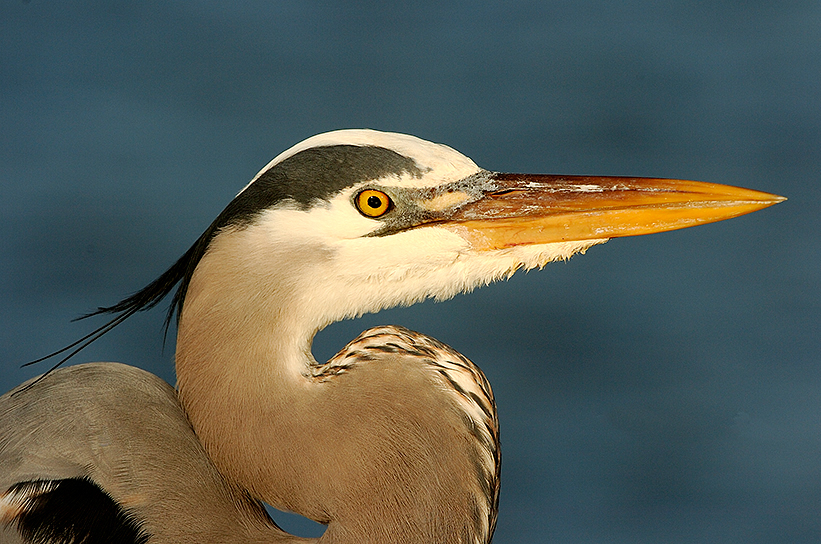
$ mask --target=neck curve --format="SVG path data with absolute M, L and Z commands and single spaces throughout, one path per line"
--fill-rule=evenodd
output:
M 357 357 L 355 342 L 328 364 L 337 370 L 322 372 L 310 353 L 311 340 L 321 324 L 320 317 L 301 315 L 300 286 L 292 284 L 283 267 L 258 265 L 278 261 L 277 257 L 254 255 L 256 245 L 246 229 L 218 235 L 192 276 L 179 326 L 176 359 L 179 395 L 194 428 L 217 467 L 230 480 L 271 505 L 329 525 L 320 542 L 382 543 L 487 542 L 494 520 L 483 504 L 489 484 L 476 481 L 477 466 L 482 464 L 471 429 L 453 397 L 443 393 L 442 375 L 420 363 L 409 351 L 369 353 L 368 361 L 345 366 Z M 495 411 L 490 394 L 490 408 L 495 426 Z M 282 262 L 295 262 L 292 254 Z

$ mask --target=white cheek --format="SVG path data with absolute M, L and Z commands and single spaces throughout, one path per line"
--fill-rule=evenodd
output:
M 363 217 L 351 204 L 352 189 L 344 191 L 326 204 L 318 204 L 307 212 L 294 208 L 277 208 L 264 212 L 260 224 L 264 226 L 273 240 L 287 245 L 300 244 L 309 244 L 317 247 L 324 246 L 331 247 L 335 241 L 357 239 L 367 235 L 381 226 L 379 222 Z
M 291 309 L 302 316 L 297 320 L 306 329 L 319 328 L 333 321 L 399 305 L 411 304 L 430 297 L 441 300 L 509 276 L 517 269 L 542 266 L 548 262 L 566 258 L 604 240 L 547 244 L 488 251 L 477 251 L 455 231 L 433 225 L 415 228 L 386 236 L 369 236 L 381 227 L 381 222 L 363 217 L 353 206 L 350 199 L 352 190 L 308 211 L 284 208 L 269 210 L 253 227 L 241 232 L 247 240 L 237 261 L 257 263 L 260 276 L 270 283 L 269 292 L 277 292 L 281 285 L 289 286 Z
M 386 236 L 368 236 L 356 239 L 341 241 L 334 245 L 340 276 L 361 279 L 367 277 L 376 280 L 401 281 L 411 275 L 420 275 L 452 265 L 469 246 L 463 238 L 452 232 L 434 227 L 421 227 Z

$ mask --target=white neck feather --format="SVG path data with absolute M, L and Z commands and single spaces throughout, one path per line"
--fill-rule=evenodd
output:
M 448 474 L 465 470 L 443 465 L 440 473 L 428 474 L 437 464 L 423 457 L 432 447 L 416 429 L 437 427 L 445 406 L 428 423 L 424 420 L 434 399 L 406 398 L 407 405 L 418 404 L 413 421 L 405 413 L 392 415 L 391 426 L 377 424 L 395 406 L 395 398 L 420 388 L 406 388 L 402 380 L 426 380 L 409 369 L 385 368 L 401 373 L 385 383 L 358 369 L 354 375 L 363 382 L 343 396 L 343 379 L 324 383 L 312 379 L 311 367 L 316 365 L 310 350 L 314 334 L 330 322 L 429 297 L 444 298 L 509 275 L 521 267 L 531 268 L 587 248 L 591 243 L 532 246 L 477 254 L 455 233 L 431 226 L 384 237 L 346 236 L 311 238 L 312 213 L 283 208 L 266 212 L 257 224 L 221 232 L 215 237 L 191 278 L 179 326 L 176 358 L 179 393 L 193 426 L 216 464 L 225 475 L 268 503 L 329 524 L 327 539 L 344 534 L 358 542 L 374 541 L 444 541 L 430 529 L 435 526 L 446 532 L 459 524 L 423 519 L 439 508 L 451 508 L 445 500 L 431 498 L 428 484 L 410 478 L 450 482 Z M 418 452 L 419 465 L 409 471 L 406 458 L 391 465 L 396 440 L 409 440 L 403 447 Z M 374 477 L 385 481 L 377 487 L 389 496 L 374 496 Z M 328 209 L 319 208 L 316 214 L 333 213 L 333 202 Z M 357 437 L 369 436 L 367 445 L 358 443 Z M 458 478 L 446 485 L 462 486 Z

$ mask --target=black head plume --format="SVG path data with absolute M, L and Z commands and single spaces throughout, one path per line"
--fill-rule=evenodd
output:
M 332 145 L 305 149 L 279 162 L 258 175 L 253 182 L 234 198 L 183 256 L 159 277 L 142 289 L 114 305 L 100 308 L 79 318 L 83 319 L 102 314 L 114 314 L 112 319 L 70 345 L 22 366 L 29 366 L 62 355 L 59 361 L 30 385 L 36 383 L 105 334 L 137 312 L 153 308 L 173 291 L 173 297 L 165 321 L 165 334 L 175 316 L 179 319 L 189 284 L 195 269 L 206 252 L 213 238 L 224 228 L 243 228 L 251 224 L 260 213 L 283 202 L 287 202 L 301 209 L 308 209 L 316 202 L 329 199 L 334 193 L 354 184 L 388 175 L 408 174 L 417 177 L 423 173 L 413 159 L 386 148 L 374 146 Z

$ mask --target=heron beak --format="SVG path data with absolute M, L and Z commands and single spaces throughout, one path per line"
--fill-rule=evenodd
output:
M 493 174 L 493 187 L 481 198 L 463 205 L 438 226 L 458 232 L 477 249 L 500 249 L 523 245 L 573 241 L 598 240 L 668 231 L 723 220 L 755 211 L 783 201 L 784 197 L 737 187 L 693 181 L 646 178 L 507 174 Z

